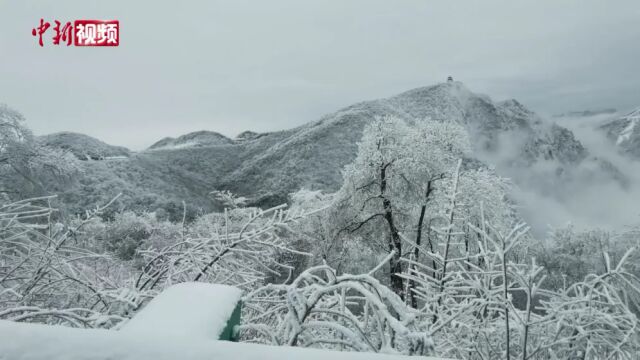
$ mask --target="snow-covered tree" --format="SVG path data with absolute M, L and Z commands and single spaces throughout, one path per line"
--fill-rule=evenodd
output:
M 637 249 L 629 249 L 617 263 L 610 261 L 607 252 L 601 253 L 607 264 L 602 274 L 592 274 L 558 291 L 550 290 L 546 285 L 545 269 L 536 262 L 535 258 L 519 263 L 511 261 L 509 256 L 526 237 L 527 228 L 523 223 L 504 233 L 483 218 L 479 227 L 468 225 L 478 236 L 474 238 L 479 251 L 474 254 L 449 258 L 446 276 L 423 264 L 417 264 L 413 271 L 403 276 L 418 283 L 416 291 L 421 303 L 420 312 L 431 319 L 432 336 L 438 355 L 463 359 L 577 359 L 630 358 L 639 344 L 637 327 L 638 320 L 631 310 L 640 295 L 639 279 L 627 270 L 630 258 Z M 429 255 L 440 265 L 446 260 L 439 254 Z
M 334 269 L 326 265 L 309 268 L 301 274 L 290 284 L 273 284 L 265 286 L 247 294 L 243 300 L 245 307 L 245 324 L 238 329 L 246 340 L 280 345 L 297 346 L 372 352 L 398 353 L 410 355 L 427 355 L 433 353 L 433 344 L 427 324 L 421 321 L 417 311 L 407 306 L 398 295 L 375 279 L 372 275 L 394 256 L 392 254 L 367 274 L 357 275 L 337 275 Z
M 237 286 L 246 290 L 263 284 L 269 276 L 278 276 L 291 274 L 292 266 L 278 261 L 282 253 L 293 253 L 303 255 L 310 255 L 290 247 L 287 237 L 280 236 L 289 230 L 289 224 L 297 221 L 307 214 L 300 212 L 289 212 L 284 205 L 264 210 L 254 208 L 226 209 L 224 213 L 205 216 L 195 222 L 172 244 L 162 248 L 143 249 L 140 253 L 144 260 L 142 270 L 135 283 L 137 291 L 147 291 L 161 289 L 171 284 L 187 281 L 202 281 Z
M 491 211 L 505 219 L 511 211 L 505 196 L 506 182 L 489 170 L 464 159 L 468 158 L 471 149 L 466 131 L 456 123 L 432 121 L 428 119 L 410 124 L 396 118 L 382 118 L 375 121 L 365 129 L 356 160 L 346 168 L 344 174 L 345 182 L 336 199 L 335 209 L 343 220 L 339 232 L 345 240 L 360 238 L 378 252 L 389 253 L 393 251 L 395 255 L 389 263 L 389 284 L 402 297 L 411 296 L 411 284 L 407 287 L 398 275 L 403 272 L 401 258 L 410 257 L 419 262 L 423 249 L 433 252 L 439 252 L 439 239 L 444 235 L 433 230 L 451 226 L 461 226 L 479 213 L 480 200 L 491 204 Z M 448 187 L 461 160 L 462 164 L 458 171 L 455 209 L 448 209 Z M 450 239 L 453 234 L 443 236 Z
M 210 193 L 216 202 L 220 204 L 222 208 L 235 209 L 233 208 L 243 207 L 247 205 L 248 200 L 246 197 L 238 196 L 227 190 L 222 191 L 216 190 Z
M 203 215 L 191 224 L 181 223 L 181 228 L 156 221 L 150 214 L 137 215 L 130 212 L 115 215 L 114 220 L 104 223 L 99 217 L 112 202 L 63 223 L 52 221 L 55 210 L 51 206 L 52 197 L 44 197 L 0 205 L 0 319 L 57 323 L 80 327 L 112 327 L 131 316 L 149 299 L 170 284 L 186 281 L 200 281 L 231 285 L 249 290 L 266 283 L 275 275 L 285 274 L 284 280 L 291 275 L 292 266 L 280 260 L 283 254 L 309 255 L 290 246 L 289 225 L 305 216 L 307 212 L 286 210 L 284 205 L 265 210 L 246 208 L 231 209 L 224 212 Z M 122 247 L 129 254 L 135 254 L 135 259 L 121 254 Z M 154 236 L 168 236 L 170 239 L 155 239 Z M 103 237 L 108 231 L 110 238 Z
M 24 117 L 18 112 L 0 103 L 0 196 L 5 199 L 20 200 L 28 197 L 49 195 L 53 184 L 63 181 L 72 181 L 72 175 L 80 171 L 75 157 L 69 153 L 56 149 L 40 145 L 32 133 L 24 124 Z
M 296 236 L 303 242 L 301 246 L 312 254 L 313 258 L 308 258 L 307 267 L 324 264 L 328 265 L 340 273 L 356 273 L 375 266 L 384 256 L 377 253 L 369 246 L 361 242 L 351 241 L 342 241 L 339 224 L 343 223 L 343 219 L 339 218 L 340 213 L 335 208 L 336 204 L 335 200 L 336 194 L 327 194 L 320 191 L 314 191 L 302 189 L 290 195 L 292 203 L 290 209 L 300 211 L 311 212 L 307 217 L 292 225 Z
M 127 266 L 106 254 L 94 252 L 77 244 L 74 237 L 106 207 L 99 207 L 86 213 L 71 228 L 51 221 L 54 210 L 50 207 L 51 197 L 43 197 L 0 205 L 0 319 L 64 324 L 79 327 L 110 327 L 122 321 L 129 307 L 119 290 L 123 279 L 130 277 Z

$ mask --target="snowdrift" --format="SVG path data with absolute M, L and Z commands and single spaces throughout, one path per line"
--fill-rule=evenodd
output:
M 152 331 L 148 334 L 140 333 L 133 335 L 129 332 L 91 329 L 82 329 L 4 321 L 0 321 L 0 360 L 78 360 L 82 359 L 101 360 L 226 360 L 281 360 L 285 359 L 324 360 L 328 359 L 335 360 L 392 360 L 411 359 L 410 357 L 367 353 L 338 352 L 289 347 L 281 347 L 210 340 L 201 340 L 201 334 L 193 334 L 192 340 L 186 337 L 178 338 L 157 334 Z

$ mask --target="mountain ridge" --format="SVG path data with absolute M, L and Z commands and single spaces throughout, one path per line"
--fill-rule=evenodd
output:
M 168 150 L 192 147 L 201 147 L 221 145 L 232 144 L 233 140 L 215 131 L 201 130 L 199 131 L 191 132 L 180 136 L 176 138 L 170 137 L 166 137 L 152 144 L 147 150 Z
M 74 132 L 64 131 L 38 136 L 35 139 L 41 144 L 47 146 L 52 147 L 71 152 L 74 156 L 80 160 L 104 160 L 105 158 L 122 157 L 130 157 L 131 151 L 125 147 L 112 145 L 106 143 L 94 137 L 84 134 Z
M 515 99 L 495 102 L 488 96 L 471 92 L 459 81 L 412 89 L 390 97 L 356 103 L 323 116 L 319 119 L 291 129 L 260 134 L 248 133 L 248 139 L 230 139 L 213 131 L 204 131 L 187 134 L 161 142 L 153 149 L 130 155 L 127 161 L 86 164 L 84 184 L 74 189 L 63 189 L 65 201 L 74 204 L 76 210 L 92 205 L 117 191 L 125 193 L 120 200 L 121 207 L 140 208 L 169 207 L 180 208 L 183 200 L 196 208 L 208 208 L 215 206 L 208 194 L 213 190 L 229 190 L 250 199 L 252 205 L 271 206 L 286 202 L 289 194 L 303 187 L 314 190 L 336 191 L 342 183 L 342 169 L 355 158 L 358 144 L 365 126 L 377 117 L 394 116 L 410 122 L 421 121 L 455 121 L 466 127 L 477 150 L 489 155 L 481 161 L 491 165 L 491 153 L 504 152 L 504 144 L 513 141 L 515 146 L 509 159 L 502 164 L 506 175 L 517 177 L 521 171 L 541 163 L 551 164 L 547 181 L 569 177 L 582 163 L 593 162 L 594 167 L 606 172 L 603 176 L 613 178 L 617 177 L 617 169 L 610 164 L 598 163 L 568 129 L 544 120 Z

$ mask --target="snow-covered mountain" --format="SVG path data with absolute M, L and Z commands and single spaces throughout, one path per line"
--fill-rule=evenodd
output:
M 230 144 L 234 141 L 219 133 L 211 131 L 197 131 L 180 136 L 177 138 L 167 137 L 160 140 L 149 147 L 149 150 L 170 150 L 184 148 L 203 147 Z
M 175 139 L 164 139 L 153 145 L 150 150 L 132 155 L 128 161 L 91 163 L 86 166 L 84 186 L 66 191 L 68 201 L 79 208 L 93 205 L 108 196 L 123 192 L 122 203 L 126 206 L 181 208 L 182 200 L 195 207 L 213 207 L 208 193 L 212 190 L 229 190 L 251 199 L 254 204 L 265 206 L 283 203 L 289 194 L 303 187 L 331 191 L 338 189 L 342 182 L 341 169 L 355 158 L 358 142 L 366 125 L 378 116 L 395 116 L 410 121 L 456 121 L 467 128 L 476 147 L 479 161 L 498 167 L 503 174 L 525 183 L 535 176 L 540 177 L 545 189 L 576 177 L 623 181 L 624 176 L 611 164 L 602 159 L 594 159 L 570 130 L 544 120 L 514 99 L 496 103 L 487 96 L 473 93 L 460 82 L 449 82 L 411 90 L 392 97 L 358 103 L 327 115 L 318 120 L 290 130 L 259 134 L 246 131 L 234 140 L 213 132 L 200 132 L 184 135 Z M 526 172 L 534 168 L 545 172 Z
M 47 146 L 68 151 L 81 160 L 100 160 L 117 157 L 128 157 L 132 151 L 124 147 L 110 145 L 90 136 L 78 133 L 68 132 L 61 132 L 37 137 L 39 142 Z
M 640 161 L 640 108 L 638 108 L 627 114 L 615 118 L 606 122 L 599 128 L 604 131 L 608 138 L 616 144 L 622 152 Z
M 251 189 L 262 189 L 278 194 L 284 194 L 301 186 L 334 190 L 341 182 L 341 168 L 353 160 L 364 126 L 376 117 L 390 115 L 411 121 L 425 119 L 440 121 L 455 121 L 466 126 L 479 152 L 485 155 L 479 159 L 502 168 L 504 175 L 529 179 L 532 174 L 522 171 L 542 163 L 549 172 L 539 176 L 546 182 L 577 176 L 616 178 L 622 180 L 622 176 L 614 166 L 602 159 L 591 158 L 588 152 L 568 129 L 544 120 L 515 100 L 493 102 L 489 97 L 471 92 L 462 83 L 452 82 L 411 90 L 389 98 L 358 103 L 325 116 L 320 120 L 283 133 L 273 134 L 251 146 L 259 147 L 278 136 L 282 138 L 250 158 L 224 177 L 223 186 L 249 196 Z

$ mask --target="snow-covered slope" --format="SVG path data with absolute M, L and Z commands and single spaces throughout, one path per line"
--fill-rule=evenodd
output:
M 80 160 L 101 160 L 106 158 L 121 157 L 129 157 L 130 151 L 126 148 L 107 144 L 95 138 L 82 134 L 70 132 L 61 132 L 37 137 L 38 141 L 47 146 L 69 151 Z
M 609 139 L 615 143 L 619 148 L 623 152 L 640 161 L 640 108 L 638 108 L 629 113 L 611 120 L 602 125 L 600 129 L 604 131 Z

